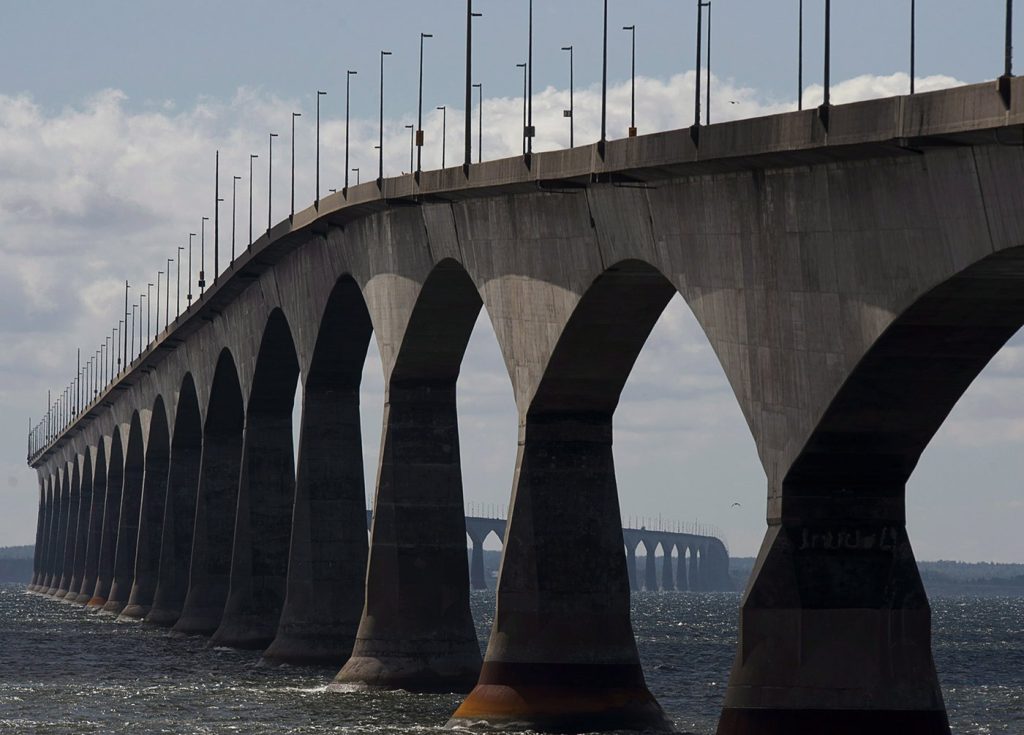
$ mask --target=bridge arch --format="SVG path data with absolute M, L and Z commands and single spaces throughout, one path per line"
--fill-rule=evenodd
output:
M 88 533 L 82 582 L 79 591 L 79 600 L 85 604 L 91 602 L 96 586 L 100 555 L 107 488 L 107 449 L 105 440 L 101 435 L 95 448 L 95 461 L 91 470 L 92 496 L 88 524 Z M 93 454 L 91 449 L 89 455 Z
M 106 488 L 100 548 L 97 571 L 97 581 L 93 596 L 88 605 L 101 608 L 106 604 L 114 578 L 114 566 L 121 510 L 122 494 L 125 473 L 124 456 L 124 443 L 122 437 L 122 427 L 118 425 L 111 431 L 109 456 L 106 466 Z M 106 441 L 105 437 L 100 441 Z
M 122 615 L 129 618 L 144 618 L 151 609 L 157 581 L 164 516 L 170 449 L 170 434 L 169 419 L 163 396 L 157 395 L 151 411 L 144 461 L 144 476 L 141 501 L 138 536 L 134 567 L 134 580 L 130 597 Z
M 202 447 L 202 423 L 195 383 L 191 372 L 187 372 L 182 379 L 177 395 L 172 435 L 170 441 L 163 517 L 160 536 L 159 557 L 156 587 L 153 594 L 152 608 L 146 616 L 146 622 L 167 626 L 174 624 L 180 614 L 187 590 L 191 556 Z
M 528 721 L 543 716 L 545 697 L 570 695 L 580 706 L 581 727 L 592 709 L 607 714 L 608 687 L 630 692 L 629 702 L 612 716 L 635 726 L 665 727 L 664 715 L 645 685 L 630 621 L 630 589 L 612 451 L 612 418 L 622 390 L 647 337 L 677 289 L 657 268 L 637 259 L 625 259 L 601 272 L 583 293 L 562 330 L 521 421 L 519 453 L 494 625 L 479 685 L 455 715 L 457 719 L 475 711 L 491 711 L 521 683 L 513 670 L 527 660 L 533 667 L 547 670 L 546 681 L 577 679 L 580 671 L 612 668 L 618 673 L 614 682 L 602 673 L 586 691 L 561 692 L 555 684 L 541 688 L 536 702 L 524 700 L 519 715 Z M 657 590 L 653 543 L 643 539 L 646 550 L 645 587 Z M 566 512 L 571 495 L 574 513 Z M 577 624 L 582 618 L 592 622 L 585 627 Z
M 242 438 L 245 415 L 244 403 L 235 360 L 229 349 L 225 348 L 219 352 L 210 388 L 203 429 L 198 491 L 196 495 L 188 589 L 181 613 L 173 628 L 176 632 L 211 635 L 220 624 L 228 591 L 242 449 Z
M 65 599 L 72 602 L 84 604 L 87 600 L 80 600 L 80 593 L 85 575 L 86 559 L 88 551 L 89 535 L 89 529 L 93 498 L 93 482 L 92 459 L 90 448 L 86 446 L 80 459 L 81 469 L 79 500 L 77 508 L 77 515 L 74 551 L 71 581 Z
M 383 432 L 372 525 L 365 607 L 351 658 L 337 675 L 336 682 L 403 688 L 418 691 L 466 691 L 476 682 L 481 658 L 469 603 L 469 586 L 456 394 L 462 360 L 482 304 L 477 288 L 461 264 L 450 258 L 439 261 L 426 277 L 409 314 L 391 369 L 384 368 L 387 377 Z M 430 527 L 430 539 L 424 538 L 422 529 Z
M 246 408 L 245 423 L 232 551 L 229 592 L 222 619 L 212 639 L 216 644 L 251 649 L 265 649 L 275 636 L 285 598 L 289 548 L 296 475 L 292 428 L 294 400 L 299 373 L 299 363 L 289 324 L 280 308 L 270 313 L 263 331 Z
M 140 412 L 136 410 L 132 412 L 128 426 L 120 425 L 121 432 L 127 431 L 123 470 L 123 483 L 113 568 L 113 580 L 104 610 L 116 616 L 126 607 L 134 580 L 135 563 L 138 538 L 145 466 L 145 443 Z
M 63 495 L 64 499 L 62 507 L 62 536 L 60 553 L 61 567 L 60 579 L 55 597 L 62 600 L 67 594 L 73 578 L 74 558 L 77 535 L 78 510 L 80 505 L 81 475 L 78 455 L 73 455 L 72 460 L 65 465 L 65 486 Z
M 373 331 L 369 313 L 361 288 L 348 273 L 336 280 L 321 314 L 311 361 L 304 376 L 286 597 L 276 635 L 263 657 L 274 661 L 341 666 L 350 656 L 363 606 L 368 549 L 360 413 L 360 389 L 364 366 Z

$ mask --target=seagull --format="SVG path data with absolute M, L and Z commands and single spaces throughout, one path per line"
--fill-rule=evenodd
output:
M 734 502 L 731 507 L 742 507 L 740 503 L 738 502 Z

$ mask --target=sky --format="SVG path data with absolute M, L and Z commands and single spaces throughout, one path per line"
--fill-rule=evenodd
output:
M 314 195 L 316 91 L 321 90 L 322 191 L 343 185 L 345 71 L 351 69 L 351 164 L 364 180 L 375 176 L 380 50 L 393 51 L 385 62 L 385 174 L 394 176 L 409 168 L 409 124 L 417 119 L 419 33 L 434 34 L 424 42 L 424 168 L 440 166 L 442 114 L 436 107 L 446 105 L 447 163 L 460 160 L 464 102 L 465 4 L 462 0 L 281 2 L 3 1 L 0 29 L 0 216 L 0 406 L 0 546 L 33 543 L 38 496 L 36 475 L 24 462 L 26 429 L 45 411 L 47 389 L 61 390 L 73 376 L 76 348 L 89 356 L 119 319 L 124 280 L 152 282 L 212 211 L 215 150 L 221 151 L 222 220 L 229 223 L 232 177 L 237 175 L 237 243 L 248 240 L 249 154 L 256 153 L 253 187 L 255 229 L 266 220 L 267 133 L 276 131 L 274 217 L 287 212 L 291 112 L 303 113 L 296 123 L 296 206 L 308 206 Z M 749 430 L 709 345 L 685 304 L 677 297 L 667 308 L 634 368 L 615 417 L 614 449 L 623 519 L 630 524 L 701 522 L 720 528 L 734 555 L 755 555 L 764 535 L 766 483 Z M 1024 339 L 1018 334 L 973 384 L 922 457 L 907 489 L 908 528 L 918 559 L 1024 562 L 1018 531 L 1024 524 Z M 609 1 L 609 132 L 621 138 L 629 123 L 630 36 L 620 27 L 636 24 L 637 125 L 641 134 L 682 127 L 693 121 L 696 3 L 664 0 Z M 797 1 L 713 0 L 711 122 L 794 109 L 797 97 Z M 533 100 L 537 151 L 568 145 L 569 56 L 560 48 L 573 44 L 577 144 L 595 141 L 600 126 L 601 3 L 596 0 L 536 0 L 534 21 Z M 471 339 L 458 387 L 465 495 L 473 512 L 507 508 L 514 467 L 517 421 L 509 378 L 485 314 Z M 832 75 L 834 103 L 904 93 L 909 85 L 909 0 L 838 0 L 833 3 Z M 992 79 L 1003 71 L 1003 0 L 923 0 L 918 2 L 916 83 L 920 91 Z M 527 57 L 527 0 L 474 0 L 474 80 L 483 83 L 483 158 L 514 156 L 521 145 L 522 63 Z M 383 387 L 376 347 L 371 345 L 363 380 L 364 461 L 371 495 L 379 445 Z M 821 99 L 823 2 L 805 0 L 804 99 L 809 106 Z M 231 224 L 225 224 L 221 243 L 228 248 Z

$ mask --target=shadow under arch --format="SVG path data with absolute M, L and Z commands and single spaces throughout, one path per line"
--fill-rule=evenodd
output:
M 229 592 L 220 624 L 212 639 L 215 644 L 248 649 L 265 649 L 274 639 L 284 603 L 295 484 L 295 465 L 292 428 L 293 407 L 300 367 L 287 319 L 279 308 L 270 313 L 262 336 L 246 411 L 241 466 L 238 478 L 238 499 L 232 550 Z
M 361 289 L 351 276 L 340 277 L 329 296 L 320 322 L 312 358 L 303 383 L 301 418 L 285 601 L 275 639 L 263 655 L 267 660 L 339 667 L 350 657 L 363 606 L 368 549 L 360 415 L 360 384 L 373 327 Z
M 630 589 L 612 451 L 612 417 L 629 374 L 649 334 L 677 289 L 657 269 L 636 259 L 615 264 L 595 279 L 578 303 L 557 342 L 521 425 L 514 492 L 498 589 L 496 617 L 478 685 L 456 712 L 452 722 L 485 720 L 497 724 L 513 721 L 544 729 L 585 730 L 589 728 L 666 729 L 672 728 L 645 683 L 630 620 Z M 648 550 L 648 569 L 653 572 L 653 548 Z M 565 712 L 564 701 L 573 701 L 572 713 Z
M 335 686 L 354 685 L 422 691 L 468 691 L 476 681 L 480 664 L 480 653 L 471 611 L 456 397 L 456 387 L 462 361 L 482 304 L 477 288 L 460 263 L 447 258 L 436 265 L 423 284 L 408 323 L 386 389 L 383 430 L 366 583 L 365 605 L 352 656 L 336 677 Z
M 170 439 L 170 451 L 156 586 L 151 609 L 145 618 L 146 622 L 169 627 L 177 621 L 187 594 L 203 438 L 202 422 L 194 380 L 191 373 L 185 373 L 178 393 L 173 434 Z
M 92 496 L 88 524 L 88 538 L 86 547 L 83 576 L 79 591 L 79 601 L 87 605 L 92 598 L 96 586 L 99 563 L 107 488 L 107 476 L 106 443 L 101 437 L 97 447 L 95 466 L 91 472 Z
M 848 709 L 861 710 L 855 724 L 863 731 L 886 733 L 899 731 L 950 732 L 931 649 L 931 611 L 906 529 L 905 487 L 925 448 L 971 383 L 1024 322 L 1024 246 L 987 256 L 922 295 L 899 314 L 854 367 L 783 479 L 773 516 L 742 606 L 740 640 L 720 727 L 747 727 L 768 721 L 785 726 L 816 715 L 821 723 L 832 722 L 819 710 L 761 712 L 744 706 L 748 694 L 770 686 L 766 658 L 793 660 L 790 688 L 797 698 L 810 689 L 835 691 Z M 821 621 L 797 638 L 784 630 L 809 610 Z M 873 651 L 826 675 L 822 663 L 853 651 Z M 802 661 L 798 652 L 812 646 L 821 653 L 814 661 Z M 828 585 L 820 582 L 827 569 Z
M 211 635 L 220 624 L 228 591 L 241 458 L 244 417 L 244 404 L 235 361 L 229 350 L 224 347 L 218 356 L 210 391 L 202 439 L 202 447 L 191 550 L 188 588 L 180 616 L 172 628 L 177 633 Z
M 121 614 L 127 618 L 137 619 L 145 617 L 151 609 L 156 586 L 162 536 L 170 445 L 168 417 L 163 397 L 158 395 L 153 406 L 145 455 L 144 481 L 142 495 L 133 584 L 127 606 Z
M 145 466 L 145 450 L 140 415 L 136 409 L 131 417 L 125 454 L 121 503 L 115 552 L 113 581 L 108 598 L 103 610 L 116 616 L 120 614 L 126 606 L 133 586 Z
M 62 508 L 62 524 L 64 528 L 61 553 L 62 563 L 60 579 L 55 597 L 60 600 L 66 597 L 70 588 L 74 572 L 74 558 L 77 539 L 77 527 L 81 487 L 81 474 L 77 455 L 69 464 L 66 481 L 65 502 Z
M 91 453 L 86 449 L 82 457 L 82 465 L 76 527 L 74 551 L 71 580 L 65 599 L 70 602 L 85 604 L 88 600 L 80 599 L 80 593 L 85 575 L 86 561 L 90 536 L 89 532 L 93 495 L 93 478 Z
M 120 426 L 116 426 L 112 433 L 110 456 L 106 468 L 106 487 L 100 545 L 97 563 L 97 577 L 96 586 L 87 606 L 101 609 L 107 602 L 114 576 L 114 562 L 117 543 L 124 475 L 124 452 Z
M 49 511 L 47 549 L 47 573 L 41 591 L 44 595 L 51 596 L 56 593 L 59 584 L 61 571 L 61 559 L 59 555 L 60 526 L 63 478 L 59 468 L 49 477 Z

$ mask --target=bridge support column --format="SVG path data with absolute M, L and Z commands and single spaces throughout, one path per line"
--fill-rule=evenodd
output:
M 149 623 L 169 627 L 177 622 L 182 610 L 188 589 L 201 455 L 202 451 L 197 425 L 195 434 L 183 440 L 176 440 L 170 457 L 162 527 L 159 566 L 152 606 L 145 619 Z M 178 422 L 188 421 L 193 417 L 179 417 Z M 198 425 L 198 413 L 193 421 Z
M 663 554 L 661 581 L 661 589 L 665 591 L 672 591 L 675 589 L 671 549 L 673 547 L 669 546 L 662 544 Z
M 412 381 L 390 386 L 385 404 L 385 424 L 366 584 L 366 602 L 352 656 L 336 677 L 334 687 L 354 686 L 405 689 L 412 691 L 468 691 L 477 680 L 481 659 L 469 602 L 469 584 L 456 403 L 455 378 L 436 381 Z
M 96 467 L 93 473 L 91 484 L 91 497 L 89 505 L 83 569 L 81 582 L 78 592 L 78 602 L 87 605 L 92 598 L 96 585 L 102 536 L 102 528 L 104 513 L 104 503 L 106 491 L 106 481 L 105 472 Z
M 531 418 L 521 432 L 514 497 L 507 532 L 494 625 L 478 684 L 454 714 L 450 725 L 518 726 L 563 732 L 627 729 L 669 731 L 672 727 L 646 686 L 630 622 L 630 595 L 612 454 L 611 416 L 560 415 Z
M 686 546 L 681 546 L 677 544 L 676 548 L 678 553 L 676 564 L 676 589 L 679 591 L 689 591 L 687 568 Z
M 114 561 L 118 536 L 119 519 L 123 482 L 123 458 L 119 438 L 115 436 L 105 479 L 106 492 L 104 497 L 103 516 L 97 568 L 96 585 L 87 606 L 91 608 L 102 608 L 107 601 L 114 574 Z
M 648 544 L 645 542 L 646 555 L 645 560 L 645 580 L 644 587 L 646 591 L 658 591 L 655 555 L 655 544 Z
M 246 418 L 231 566 L 229 592 L 220 624 L 212 638 L 214 645 L 256 650 L 266 649 L 275 637 L 285 597 L 290 534 L 295 486 L 295 472 L 292 433 L 291 404 L 285 412 L 261 412 L 259 406 L 252 406 Z
M 144 474 L 142 439 L 137 413 L 132 422 L 126 455 L 121 503 L 113 568 L 113 580 L 107 600 L 102 608 L 103 612 L 118 616 L 127 605 L 134 580 L 135 564 L 138 538 Z
M 210 635 L 216 631 L 222 618 L 230 580 L 230 569 L 241 452 L 241 427 L 211 426 L 208 420 L 202 448 L 201 471 L 197 496 L 188 588 L 179 618 L 172 628 L 176 633 Z
M 843 501 L 819 497 L 788 498 L 782 517 L 771 522 L 742 605 L 738 649 L 717 734 L 722 735 L 772 735 L 786 733 L 829 733 L 833 735 L 948 735 L 949 727 L 931 652 L 930 609 L 905 528 L 901 487 L 898 500 L 881 500 L 877 492 L 856 493 L 844 488 Z M 878 515 L 866 517 L 865 508 L 880 508 Z
M 637 559 L 634 547 L 627 547 L 626 552 L 627 573 L 629 581 L 630 591 L 637 591 L 639 587 L 637 579 Z
M 486 590 L 487 586 L 485 577 L 483 541 L 472 536 L 470 536 L 472 543 L 472 547 L 470 571 L 471 588 L 477 590 Z
M 72 570 L 72 575 L 67 594 L 64 599 L 70 603 L 83 604 L 89 599 L 80 600 L 80 592 L 84 578 L 89 539 L 89 527 L 91 514 L 92 494 L 92 478 L 86 474 L 92 464 L 86 460 L 83 470 L 78 500 L 75 542 Z
M 77 481 L 77 471 L 73 481 L 72 472 L 68 467 L 66 474 L 62 497 L 60 535 L 57 560 L 58 568 L 56 587 L 53 596 L 57 599 L 62 599 L 66 596 L 72 573 L 76 530 L 75 526 L 77 519 L 76 503 L 78 496 L 77 490 L 72 483 Z
M 47 574 L 43 586 L 42 593 L 47 596 L 52 596 L 57 590 L 60 574 L 60 567 L 59 542 L 61 531 L 61 508 L 62 504 L 61 489 L 62 478 L 55 472 L 52 483 L 50 506 L 50 525 L 48 542 L 47 565 Z
M 139 619 L 146 617 L 152 606 L 158 577 L 168 473 L 168 454 L 166 420 L 161 411 L 158 419 L 155 413 L 151 426 L 140 515 L 133 584 L 128 602 L 121 614 L 124 618 Z
M 45 505 L 45 482 L 40 482 L 40 500 L 37 515 L 37 529 L 35 541 L 33 560 L 33 575 L 27 588 L 28 592 L 36 592 L 38 587 L 41 576 L 42 558 L 42 550 L 44 535 Z
M 368 552 L 359 406 L 359 371 L 355 372 L 355 386 L 317 386 L 313 375 L 307 381 L 304 393 L 287 582 L 287 594 L 274 641 L 264 654 L 265 660 L 340 667 L 351 654 L 363 606 Z

